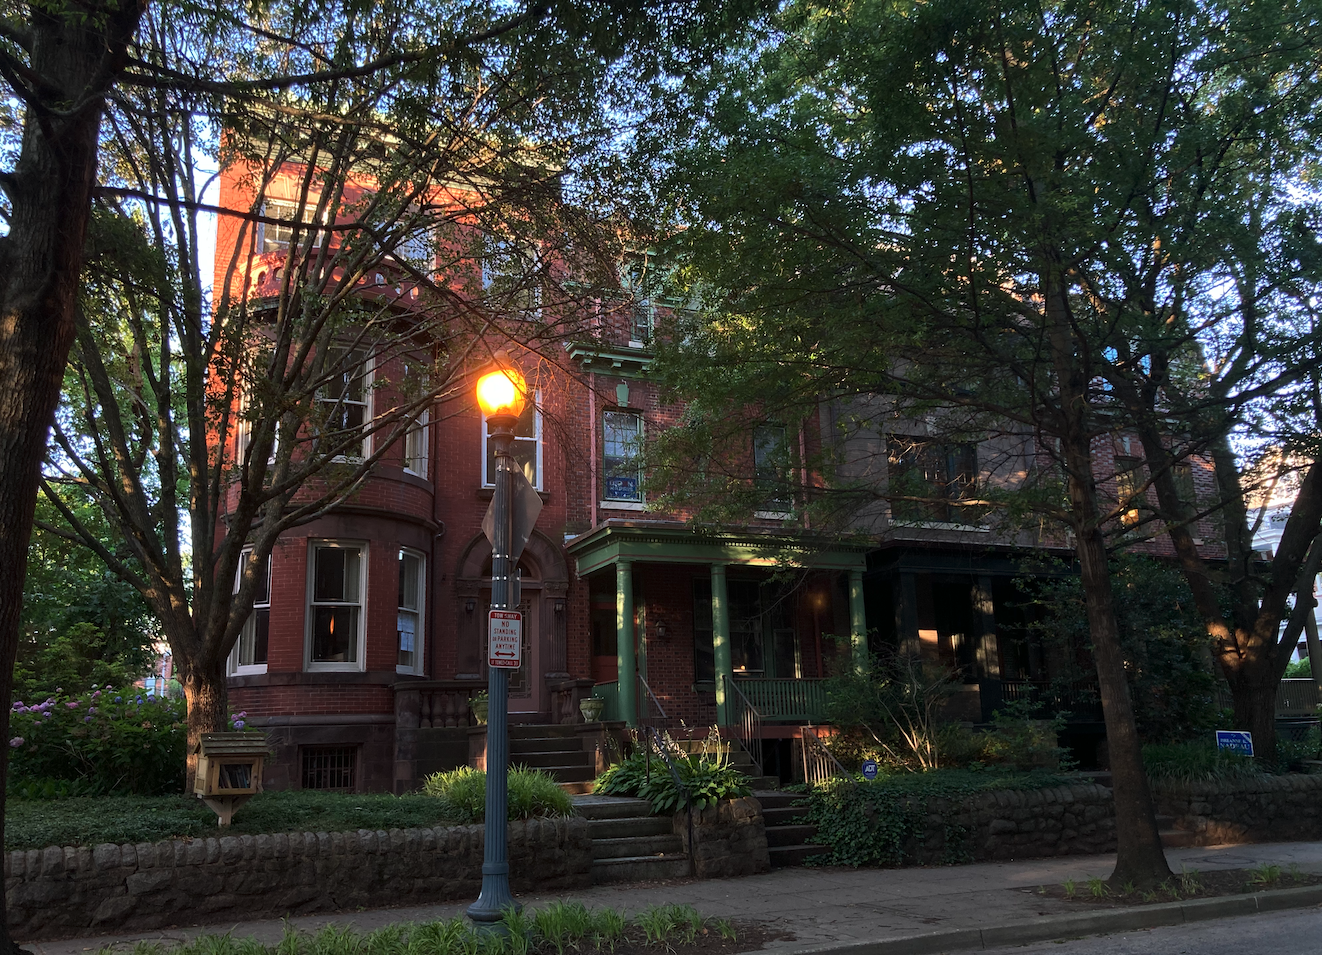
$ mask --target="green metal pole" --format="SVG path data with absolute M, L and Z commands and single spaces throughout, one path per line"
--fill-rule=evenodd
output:
M 849 570 L 849 597 L 852 661 L 857 672 L 864 673 L 869 669 L 869 653 L 864 606 L 862 574 L 862 569 Z
M 631 728 L 637 726 L 637 668 L 635 647 L 632 566 L 630 561 L 621 560 L 616 562 L 617 646 L 617 677 L 619 714 Z
M 713 627 L 713 650 L 717 715 L 717 725 L 722 726 L 731 726 L 731 711 L 727 688 L 733 680 L 733 671 L 730 634 L 729 611 L 726 583 L 726 567 L 722 564 L 712 564 L 711 569 L 712 617 Z

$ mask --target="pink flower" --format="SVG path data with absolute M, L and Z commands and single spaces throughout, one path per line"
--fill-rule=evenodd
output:
M 9 744 L 13 748 L 19 747 L 23 745 L 25 741 L 23 737 L 12 737 Z
M 77 701 L 71 701 L 66 703 L 66 707 L 69 709 L 74 709 L 78 708 L 79 704 Z

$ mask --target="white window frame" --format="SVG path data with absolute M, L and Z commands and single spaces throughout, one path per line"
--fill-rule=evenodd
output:
M 365 671 L 365 632 L 366 626 L 369 547 L 367 541 L 320 539 L 311 539 L 308 544 L 305 605 L 306 611 L 304 666 L 306 671 Z M 358 611 L 354 646 L 356 659 L 352 661 L 318 661 L 313 658 L 314 643 L 315 611 L 318 606 L 341 606 L 356 607 Z M 315 583 L 318 551 L 323 550 L 356 550 L 359 555 L 358 597 L 356 601 L 315 600 Z
M 540 409 L 540 393 L 531 396 L 534 407 L 534 434 L 533 438 L 519 437 L 514 438 L 515 444 L 531 441 L 535 442 L 535 474 L 536 480 L 532 482 L 534 489 L 540 491 L 544 490 L 544 437 L 543 416 Z M 482 488 L 494 488 L 494 481 L 487 481 L 486 467 L 488 456 L 488 437 L 487 416 L 483 413 L 481 424 L 481 455 L 480 460 Z
M 373 356 L 366 349 L 334 349 L 334 355 L 351 357 L 360 353 L 362 357 L 355 365 L 363 371 L 358 377 L 362 383 L 363 397 L 361 401 L 351 401 L 344 399 L 342 394 L 331 396 L 326 392 L 343 380 L 338 372 L 333 380 L 317 390 L 314 400 L 320 405 L 362 406 L 363 412 L 363 422 L 361 426 L 364 432 L 358 454 L 339 454 L 332 459 L 337 462 L 363 461 L 372 455 L 372 437 L 370 427 L 374 417 L 374 389 L 375 363 Z M 338 368 L 344 359 L 338 356 L 333 364 Z
M 768 449 L 770 455 L 788 452 L 790 435 L 787 427 L 779 422 L 767 421 L 754 426 L 752 435 L 755 484 L 760 484 L 763 479 L 762 474 L 771 469 L 769 465 L 758 463 L 759 448 L 767 445 L 759 440 L 761 435 L 777 431 L 779 437 Z M 769 499 L 764 502 L 770 505 L 785 505 L 781 506 L 763 507 L 754 511 L 754 516 L 761 519 L 786 520 L 793 518 L 792 479 L 792 471 L 788 470 L 784 473 L 776 476 L 785 481 L 787 492 L 790 496 L 783 500 Z
M 410 425 L 406 431 L 402 443 L 403 471 L 427 480 L 429 457 L 429 415 L 427 411 L 422 411 L 414 423 Z
M 426 630 L 426 598 L 427 564 L 426 555 L 411 548 L 400 547 L 398 564 L 401 577 L 404 571 L 403 557 L 407 556 L 418 560 L 416 586 L 417 596 L 415 608 L 406 608 L 397 597 L 397 623 L 396 672 L 420 675 L 424 673 L 424 653 Z M 416 618 L 413 633 L 413 664 L 400 664 L 398 655 L 401 650 L 398 640 L 399 634 L 403 632 L 399 627 L 398 622 L 406 613 Z
M 516 318 L 540 319 L 542 302 L 541 265 L 541 250 L 539 245 L 524 246 L 514 241 L 486 235 L 483 241 L 480 265 L 482 290 L 484 295 L 504 280 L 512 277 L 516 280 L 509 292 L 512 306 L 509 310 Z M 500 269 L 496 263 L 516 263 L 522 267 L 518 269 Z M 512 300 L 519 296 L 526 296 L 526 301 L 518 304 Z
M 293 221 L 301 219 L 310 208 L 315 215 L 315 204 L 310 201 L 300 209 L 300 203 L 296 200 L 268 197 L 263 200 L 261 215 L 267 218 L 280 220 L 290 224 L 280 226 L 270 222 L 261 222 L 257 244 L 259 254 L 289 251 L 293 236 Z M 313 249 L 320 247 L 323 235 L 322 227 L 323 223 L 304 223 L 301 238 L 311 232 Z
M 241 651 L 245 641 L 254 640 L 257 612 L 264 609 L 267 613 L 267 628 L 268 638 L 267 653 L 269 661 L 270 647 L 269 643 L 271 596 L 271 558 L 268 554 L 267 565 L 266 598 L 264 604 L 258 599 L 260 595 L 256 595 L 253 607 L 245 621 L 242 631 L 231 652 L 228 664 L 228 675 L 239 676 L 266 674 L 268 667 L 267 662 L 248 664 L 240 663 Z M 236 571 L 233 591 L 236 595 L 241 584 L 243 574 L 253 553 L 252 548 L 246 548 L 242 551 L 240 563 Z
M 641 509 L 646 504 L 642 486 L 641 445 L 644 435 L 645 421 L 642 413 L 631 409 L 608 409 L 602 412 L 602 479 L 600 507 L 623 509 Z M 635 449 L 632 459 L 635 465 L 638 487 L 636 498 L 612 498 L 607 493 L 608 482 L 607 465 L 606 422 L 608 415 L 618 415 L 631 417 L 637 421 L 636 440 L 639 444 Z

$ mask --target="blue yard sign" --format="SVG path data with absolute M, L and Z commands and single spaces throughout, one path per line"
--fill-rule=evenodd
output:
M 1252 757 L 1254 753 L 1252 735 L 1250 731 L 1224 730 L 1215 731 L 1217 748 L 1240 753 Z
M 863 760 L 861 771 L 865 779 L 870 780 L 874 780 L 878 774 L 878 765 L 876 761 L 872 759 Z

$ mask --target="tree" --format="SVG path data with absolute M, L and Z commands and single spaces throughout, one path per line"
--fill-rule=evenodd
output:
M 798 493 L 838 516 L 877 500 L 1056 522 L 1072 534 L 1105 717 L 1115 786 L 1119 850 L 1113 881 L 1147 884 L 1166 877 L 1125 676 L 1107 559 L 1109 548 L 1139 536 L 1124 520 L 1147 489 L 1143 483 L 1116 497 L 1117 474 L 1094 450 L 1140 425 L 1120 387 L 1121 373 L 1147 372 L 1160 361 L 1153 340 L 1172 358 L 1152 398 L 1165 415 L 1155 439 L 1177 455 L 1149 470 L 1158 475 L 1209 450 L 1209 432 L 1170 397 L 1176 382 L 1205 409 L 1219 400 L 1226 422 L 1241 422 L 1253 401 L 1299 380 L 1300 364 L 1257 361 L 1228 395 L 1210 396 L 1198 348 L 1219 331 L 1217 278 L 1235 266 L 1267 257 L 1271 249 L 1244 244 L 1225 251 L 1212 225 L 1244 213 L 1242 180 L 1288 168 L 1312 153 L 1308 130 L 1318 99 L 1311 63 L 1319 12 L 1306 3 L 1268 10 L 1189 3 L 914 4 L 879 1 L 859 4 L 790 3 L 751 40 L 744 56 L 725 58 L 677 95 L 672 125 L 656 125 L 638 149 L 660 169 L 662 203 L 675 209 L 669 249 L 681 286 L 705 295 L 706 308 L 682 329 L 665 367 L 678 393 L 698 401 L 689 426 L 663 438 L 659 449 L 723 447 L 721 428 L 748 427 L 726 401 L 792 424 L 818 417 L 822 395 L 831 398 L 832 440 L 803 460 L 829 480 Z M 1000 450 L 1000 466 L 977 485 L 947 475 L 936 489 L 878 483 L 867 462 L 832 457 L 852 437 L 883 434 L 897 417 L 924 420 L 934 441 L 956 446 L 976 438 Z M 1297 344 L 1313 340 L 1280 314 L 1267 323 Z M 706 486 L 728 486 L 715 454 L 702 458 Z M 1291 184 L 1278 174 L 1268 178 L 1279 200 Z M 663 467 L 662 482 L 689 477 Z

